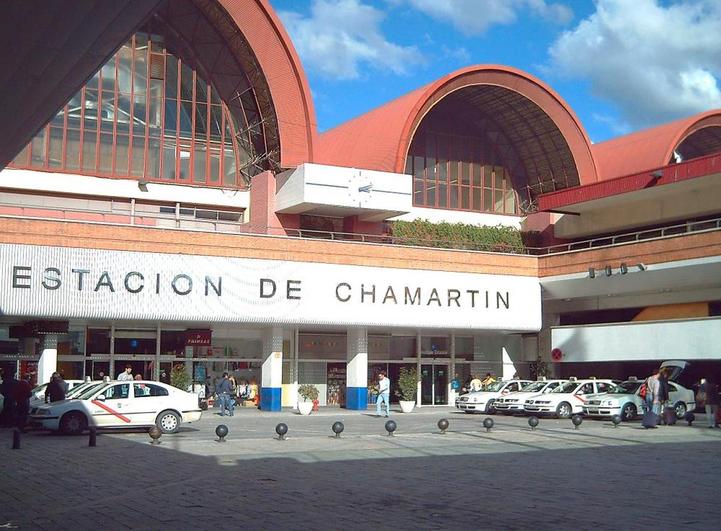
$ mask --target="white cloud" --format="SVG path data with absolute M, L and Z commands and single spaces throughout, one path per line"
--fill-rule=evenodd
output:
M 635 128 L 645 127 L 721 106 L 721 90 L 718 85 L 721 74 L 721 5 L 717 0 L 692 0 L 661 4 L 656 0 L 598 0 L 596 12 L 579 23 L 577 27 L 562 34 L 549 50 L 553 67 L 564 75 L 589 80 L 593 94 L 618 106 L 623 121 Z
M 522 10 L 528 10 L 550 21 L 564 24 L 570 21 L 573 16 L 571 9 L 564 5 L 557 3 L 548 3 L 544 0 L 452 0 L 406 0 L 410 5 L 436 19 L 445 21 L 450 23 L 466 35 L 477 35 L 483 33 L 491 26 L 495 24 L 510 24 L 516 21 L 518 12 Z
M 384 14 L 379 10 L 358 0 L 314 0 L 311 5 L 310 17 L 303 17 L 299 12 L 281 11 L 279 15 L 289 33 L 305 67 L 329 78 L 351 79 L 359 77 L 362 65 L 399 74 L 403 74 L 412 69 L 413 66 L 424 62 L 423 57 L 415 46 L 402 46 L 387 40 L 380 29 Z

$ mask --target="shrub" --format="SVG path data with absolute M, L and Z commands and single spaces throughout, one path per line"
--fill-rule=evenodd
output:
M 318 389 L 312 384 L 301 384 L 298 389 L 298 393 L 304 401 L 308 401 L 308 400 L 312 401 L 318 399 L 319 393 Z
M 418 219 L 413 221 L 391 221 L 391 230 L 394 242 L 398 244 L 430 247 L 468 249 L 497 252 L 512 253 L 524 253 L 523 233 L 515 227 L 501 226 L 481 226 L 459 223 L 433 223 L 427 220 Z
M 185 369 L 185 365 L 181 363 L 173 366 L 171 372 L 170 377 L 170 381 L 171 385 L 175 387 L 184 391 L 188 391 L 191 383 L 191 378 L 187 373 Z
M 417 390 L 417 371 L 415 367 L 401 367 L 398 382 L 398 389 L 395 393 L 401 400 L 408 401 L 415 401 Z

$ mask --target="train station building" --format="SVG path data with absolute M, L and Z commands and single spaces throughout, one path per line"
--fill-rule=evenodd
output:
M 2 92 L 0 163 L 0 367 L 44 382 L 57 369 L 68 379 L 119 373 L 127 365 L 151 379 L 181 364 L 196 383 L 227 372 L 261 387 L 260 408 L 273 411 L 296 405 L 299 384 L 318 386 L 321 404 L 366 409 L 369 383 L 383 370 L 395 381 L 402 366 L 418 369 L 418 406 L 452 404 L 451 378 L 489 372 L 499 376 L 641 376 L 666 359 L 686 359 L 701 370 L 721 372 L 721 232 L 721 109 L 596 144 L 591 143 L 579 119 L 552 87 L 526 72 L 500 65 L 475 65 L 452 73 L 331 130 L 318 132 L 310 88 L 293 44 L 267 0 L 193 0 L 128 2 L 88 2 L 74 27 L 62 23 L 69 2 L 55 2 L 35 22 L 62 42 L 53 69 L 42 60 L 49 53 L 23 24 L 33 6 L 15 8 L 19 44 L 28 46 L 27 57 L 9 61 L 6 74 L 20 80 Z M 428 236 L 436 226 L 450 227 L 445 238 Z M 493 234 L 516 238 L 495 241 Z

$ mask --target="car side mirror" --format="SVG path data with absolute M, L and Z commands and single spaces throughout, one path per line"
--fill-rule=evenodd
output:
M 101 394 L 96 397 L 96 400 L 103 401 L 105 401 L 106 397 L 104 394 Z

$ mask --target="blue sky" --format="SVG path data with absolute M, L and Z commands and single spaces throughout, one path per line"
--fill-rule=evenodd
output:
M 320 131 L 324 131 L 466 65 L 490 63 L 508 65 L 527 71 L 549 84 L 575 110 L 592 141 L 596 142 L 721 106 L 721 0 L 317 0 L 270 0 L 294 42 L 309 80 Z

